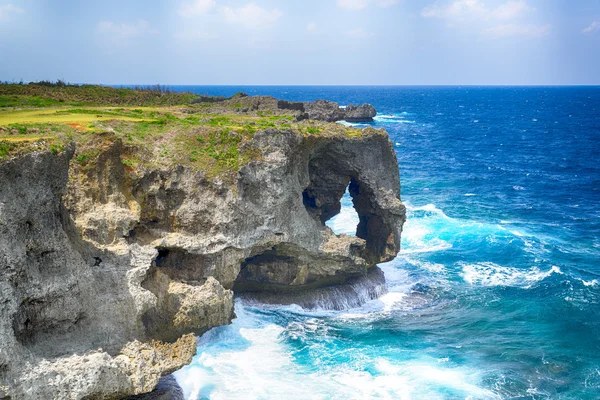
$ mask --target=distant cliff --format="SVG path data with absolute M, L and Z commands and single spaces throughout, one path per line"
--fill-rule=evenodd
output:
M 233 292 L 295 292 L 337 284 L 365 275 L 368 268 L 397 255 L 405 210 L 399 198 L 400 186 L 396 157 L 386 132 L 369 128 L 362 130 L 299 118 L 319 106 L 278 106 L 276 99 L 239 96 L 222 102 L 198 104 L 165 111 L 145 110 L 91 110 L 96 121 L 87 125 L 87 110 L 67 110 L 79 120 L 62 129 L 31 124 L 20 134 L 6 124 L 0 143 L 5 149 L 0 164 L 0 398 L 23 399 L 112 399 L 151 391 L 162 377 L 189 363 L 196 350 L 196 336 L 216 326 L 228 324 L 234 316 Z M 356 237 L 334 234 L 324 223 L 340 211 L 340 199 L 348 187 L 360 219 Z M 27 146 L 10 138 L 20 135 L 33 138 Z M 355 115 L 374 115 L 368 106 Z

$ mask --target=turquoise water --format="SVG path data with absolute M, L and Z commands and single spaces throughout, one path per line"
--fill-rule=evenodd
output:
M 600 88 L 316 87 L 179 87 L 200 93 L 230 95 L 241 89 L 251 94 L 268 94 L 291 100 L 332 99 L 342 104 L 370 102 L 379 110 L 373 126 L 387 128 L 396 150 L 401 171 L 402 197 L 409 211 L 399 256 L 382 267 L 388 284 L 388 293 L 359 308 L 341 311 L 308 311 L 296 306 L 255 306 L 236 301 L 236 318 L 230 326 L 216 328 L 201 337 L 195 362 L 175 374 L 189 399 L 600 399 L 600 117 Z M 327 223 L 337 232 L 353 234 L 357 220 L 348 196 L 344 196 L 342 212 Z

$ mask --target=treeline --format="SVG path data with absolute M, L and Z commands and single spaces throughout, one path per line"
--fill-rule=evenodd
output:
M 57 88 L 68 87 L 92 87 L 97 86 L 112 87 L 110 86 L 87 84 L 75 84 L 66 82 L 63 80 L 59 79 L 55 81 L 42 80 L 40 81 L 33 81 L 26 83 L 23 81 L 0 81 L 0 85 L 32 85 Z M 155 85 L 146 85 L 124 86 L 120 86 L 119 88 L 145 92 L 153 92 L 166 94 L 179 93 L 172 90 L 167 86 L 157 84 Z
M 168 106 L 189 104 L 205 97 L 186 92 L 176 92 L 165 86 L 158 85 L 127 87 L 115 87 L 86 84 L 73 84 L 60 80 L 55 81 L 17 82 L 0 81 L 0 96 L 9 96 L 13 97 L 32 96 L 53 100 L 60 103 L 83 105 L 109 105 Z

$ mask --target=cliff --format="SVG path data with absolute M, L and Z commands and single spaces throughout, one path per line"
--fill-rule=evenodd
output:
M 398 252 L 405 211 L 399 197 L 400 187 L 396 157 L 386 132 L 369 128 L 361 131 L 336 124 L 308 120 L 297 122 L 297 114 L 250 97 L 236 97 L 217 104 L 201 103 L 163 110 L 103 109 L 62 113 L 54 109 L 47 122 L 4 123 L 24 110 L 16 109 L 0 112 L 0 233 L 0 398 L 23 399 L 114 399 L 151 391 L 161 378 L 189 363 L 196 350 L 196 336 L 233 319 L 233 292 L 291 293 L 339 284 L 361 277 L 375 264 L 392 259 Z M 324 223 L 340 211 L 340 199 L 348 187 L 360 220 L 355 237 L 334 234 Z M 55 115 L 69 115 L 73 121 L 54 123 Z M 83 121 L 92 113 L 93 122 Z

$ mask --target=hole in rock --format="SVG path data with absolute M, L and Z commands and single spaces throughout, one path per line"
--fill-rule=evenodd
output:
M 348 187 L 340 200 L 340 212 L 325 222 L 325 224 L 333 230 L 333 232 L 337 234 L 356 235 L 357 227 L 359 223 L 359 217 L 353 204 L 351 195 Z
M 169 256 L 170 252 L 170 250 L 165 248 L 158 248 L 158 254 L 156 258 L 155 259 L 155 263 L 157 267 L 164 267 Z
M 308 173 L 310 182 L 303 192 L 303 203 L 308 213 L 316 220 L 331 227 L 337 233 L 344 233 L 351 234 L 355 231 L 355 236 L 366 241 L 366 246 L 362 255 L 365 260 L 372 264 L 391 259 L 399 245 L 399 234 L 396 224 L 398 219 L 381 205 L 381 183 L 369 176 L 362 177 L 360 169 L 356 168 L 352 160 L 347 159 L 349 153 L 343 149 L 332 145 L 323 147 L 311 155 L 308 165 Z M 338 214 L 342 214 L 337 219 L 330 220 Z
M 330 228 L 337 234 L 345 234 L 355 236 L 357 232 L 357 228 L 360 221 L 359 215 L 354 205 L 354 197 L 358 195 L 359 191 L 359 185 L 354 178 L 345 177 L 339 179 L 335 184 L 327 185 L 323 185 L 320 187 L 312 186 L 306 189 L 303 193 L 303 202 L 308 212 L 315 218 L 319 219 L 322 223 Z

